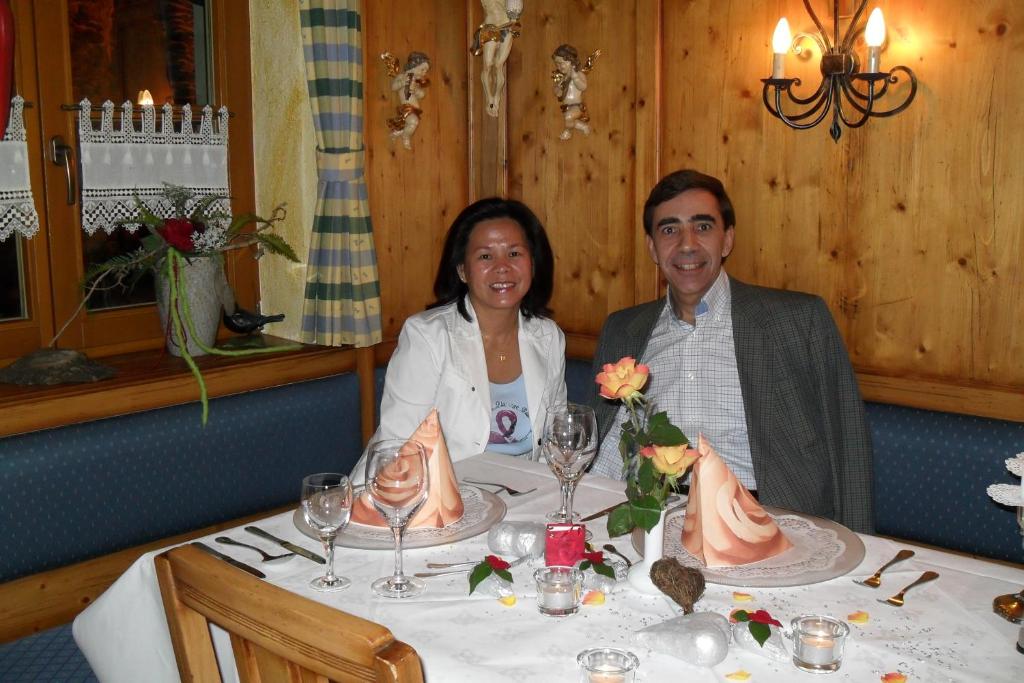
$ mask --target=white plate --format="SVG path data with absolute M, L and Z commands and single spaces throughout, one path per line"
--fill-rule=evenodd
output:
M 429 528 L 407 529 L 403 536 L 402 548 L 420 548 L 452 543 L 476 536 L 487 531 L 496 523 L 502 520 L 506 513 L 506 505 L 497 495 L 482 489 L 462 484 L 460 490 L 464 506 L 464 516 L 458 521 L 441 529 Z M 335 542 L 337 546 L 370 550 L 394 548 L 394 537 L 389 527 L 375 527 L 351 522 L 338 536 Z M 304 534 L 315 540 L 320 540 L 315 531 L 307 525 L 300 508 L 293 513 L 293 523 Z
M 859 565 L 865 554 L 864 544 L 855 533 L 837 522 L 792 511 L 766 506 L 765 510 L 779 525 L 794 547 L 775 557 L 759 562 L 733 567 L 708 568 L 683 548 L 681 539 L 685 508 L 668 511 L 665 528 L 664 556 L 676 558 L 682 565 L 700 569 L 707 582 L 721 585 L 745 587 L 777 587 L 806 585 L 825 581 L 847 574 Z M 643 531 L 635 528 L 631 540 L 638 553 L 643 554 Z

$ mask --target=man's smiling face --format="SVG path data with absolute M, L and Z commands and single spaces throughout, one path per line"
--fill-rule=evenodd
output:
M 669 285 L 677 316 L 693 324 L 695 308 L 719 275 L 723 259 L 733 250 L 734 228 L 725 228 L 718 201 L 712 193 L 702 189 L 688 190 L 657 206 L 653 211 L 650 234 L 646 238 L 651 258 L 658 266 Z

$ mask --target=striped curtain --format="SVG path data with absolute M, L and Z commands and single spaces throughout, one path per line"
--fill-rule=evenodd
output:
M 308 262 L 302 325 L 302 342 L 331 346 L 350 345 L 362 347 L 381 342 L 380 297 L 378 275 L 364 174 L 362 62 L 360 0 L 301 0 L 300 13 L 308 89 L 317 139 L 318 195 Z

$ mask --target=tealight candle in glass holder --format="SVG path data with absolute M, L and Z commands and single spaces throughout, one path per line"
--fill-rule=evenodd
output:
M 846 639 L 849 633 L 849 627 L 846 623 L 828 616 L 803 615 L 793 619 L 791 623 L 794 648 L 793 662 L 801 670 L 814 673 L 829 673 L 837 671 L 841 664 Z
M 578 655 L 577 660 L 580 670 L 580 683 L 633 683 L 639 660 L 632 652 L 611 648 L 595 648 L 583 651 Z
M 537 569 L 534 573 L 537 589 L 537 601 L 539 612 L 551 616 L 564 616 L 575 614 L 579 609 L 582 592 L 583 575 L 577 568 L 566 566 L 548 566 Z

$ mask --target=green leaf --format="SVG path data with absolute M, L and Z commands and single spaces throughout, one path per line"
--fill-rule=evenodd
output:
M 613 537 L 623 535 L 630 532 L 635 527 L 631 511 L 631 507 L 629 503 L 625 503 L 615 508 L 609 515 L 607 522 L 607 528 L 609 535 Z
M 493 572 L 491 566 L 485 561 L 475 566 L 469 577 L 469 593 L 472 594 L 476 587 Z
M 597 573 L 612 579 L 616 578 L 613 568 L 607 564 L 601 564 L 593 565 L 593 570 Z
M 641 457 L 641 462 L 638 473 L 637 482 L 639 490 L 644 493 L 649 493 L 658 485 L 660 476 L 655 469 L 651 458 Z
M 749 621 L 749 614 L 746 610 L 738 609 L 733 612 L 730 616 L 738 622 L 745 622 Z
M 513 578 L 510 572 L 506 569 L 496 569 L 492 571 L 506 581 L 513 583 Z
M 657 498 L 652 495 L 646 495 L 639 499 L 630 501 L 631 517 L 637 527 L 638 525 L 646 531 L 650 531 L 659 521 L 661 514 L 661 506 Z
M 586 570 L 594 566 L 592 562 L 588 560 L 585 560 L 580 563 L 579 569 L 581 572 Z
M 299 262 L 299 259 L 289 244 L 281 237 L 277 235 L 269 233 L 260 233 L 255 236 L 259 243 L 265 247 L 269 252 L 282 255 L 294 262 Z
M 662 446 L 675 446 L 688 443 L 687 439 L 683 432 L 677 427 L 671 423 L 666 412 L 659 412 L 649 418 L 648 429 L 648 435 L 653 443 Z
M 763 646 L 771 634 L 770 625 L 758 622 L 749 622 L 749 629 L 751 634 L 762 648 Z
M 233 218 L 227 230 L 227 234 L 228 240 L 236 235 L 247 225 L 254 222 L 258 222 L 259 218 L 253 214 L 239 214 Z

